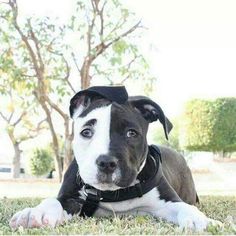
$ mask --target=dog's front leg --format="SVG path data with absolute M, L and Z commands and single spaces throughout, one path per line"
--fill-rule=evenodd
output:
M 10 226 L 13 228 L 17 228 L 21 226 L 25 228 L 43 227 L 46 226 L 54 227 L 60 224 L 61 224 L 71 218 L 71 215 L 69 214 L 64 210 L 63 209 L 61 204 L 57 199 L 53 198 L 49 198 L 44 200 L 40 203 L 40 204 L 33 208 L 26 208 L 23 210 L 18 212 L 11 218 L 10 222 Z
M 168 221 L 174 223 L 178 225 L 182 228 L 188 228 L 193 229 L 199 231 L 206 229 L 209 224 L 220 224 L 220 222 L 209 218 L 207 217 L 196 207 L 183 202 L 172 202 L 171 201 L 164 203 L 164 204 L 159 210 L 155 212 L 155 215 Z
M 76 174 L 78 170 L 77 162 L 74 159 L 65 174 L 63 182 L 57 198 L 50 198 L 43 200 L 40 204 L 33 208 L 26 208 L 16 213 L 11 219 L 9 224 L 13 228 L 17 228 L 21 226 L 25 228 L 30 228 L 47 226 L 54 227 L 66 221 L 71 218 L 73 214 L 79 213 L 81 209 L 81 205 L 78 198 L 79 194 L 78 192 L 79 188 L 76 182 Z

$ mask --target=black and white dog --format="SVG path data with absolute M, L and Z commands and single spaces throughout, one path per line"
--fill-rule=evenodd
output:
M 149 214 L 177 224 L 181 227 L 202 230 L 206 228 L 208 224 L 217 222 L 207 217 L 194 206 L 198 199 L 191 173 L 184 158 L 178 153 L 168 147 L 148 146 L 146 138 L 149 123 L 158 120 L 162 123 L 166 137 L 173 126 L 165 116 L 161 108 L 154 102 L 148 98 L 143 96 L 129 97 L 124 87 L 92 87 L 78 93 L 71 99 L 70 114 L 74 121 L 74 132 L 73 149 L 75 158 L 65 174 L 63 182 L 57 199 L 46 199 L 34 208 L 27 208 L 15 214 L 10 221 L 10 227 L 15 228 L 21 226 L 26 227 L 42 227 L 47 225 L 54 227 L 69 219 L 75 214 L 83 216 L 100 216 L 134 214 L 143 215 Z

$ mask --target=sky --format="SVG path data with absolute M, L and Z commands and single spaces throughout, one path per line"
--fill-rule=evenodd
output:
M 141 18 L 143 23 L 147 28 L 145 44 L 139 46 L 145 48 L 145 54 L 151 66 L 152 71 L 157 79 L 151 97 L 159 103 L 168 116 L 174 117 L 180 114 L 183 108 L 184 103 L 189 99 L 198 97 L 205 98 L 213 98 L 223 96 L 236 96 L 236 0 L 135 0 L 137 1 L 128 0 L 122 1 Z M 19 6 L 22 15 L 30 15 L 35 14 L 39 16 L 47 15 L 50 16 L 59 16 L 62 22 L 70 17 L 73 10 L 72 0 L 42 0 L 38 1 L 22 0 L 18 0 Z

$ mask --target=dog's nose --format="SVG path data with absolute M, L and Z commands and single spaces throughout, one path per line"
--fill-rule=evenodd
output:
M 114 172 L 114 171 L 117 167 L 117 161 L 114 157 L 105 155 L 100 155 L 96 161 L 96 163 L 98 167 L 99 170 L 106 173 L 110 173 Z

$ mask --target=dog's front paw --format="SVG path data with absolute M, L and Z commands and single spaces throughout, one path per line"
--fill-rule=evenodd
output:
M 187 228 L 199 231 L 202 231 L 206 229 L 208 225 L 220 225 L 221 223 L 221 222 L 211 219 L 207 217 L 200 211 L 194 206 L 189 205 L 185 204 L 187 205 L 181 210 L 179 212 L 177 216 L 179 226 L 182 228 Z
M 39 204 L 39 205 L 34 208 L 26 208 L 23 210 L 16 213 L 11 219 L 9 223 L 11 228 L 15 229 L 21 226 L 25 228 L 29 228 L 42 227 L 47 226 L 54 227 L 62 223 L 68 219 L 72 217 L 66 213 L 63 209 L 59 201 L 55 199 L 46 199 Z

